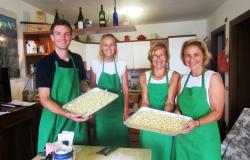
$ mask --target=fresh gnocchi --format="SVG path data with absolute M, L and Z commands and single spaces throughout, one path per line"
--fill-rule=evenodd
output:
M 95 88 L 88 92 L 84 94 L 83 94 L 75 99 L 64 105 L 63 108 L 72 113 L 76 113 L 85 116 L 87 116 L 92 114 L 104 107 L 108 104 L 114 100 L 119 96 L 115 94 L 110 92 Z
M 171 113 L 145 107 L 144 107 L 139 110 L 126 121 L 125 124 L 129 127 L 140 129 L 143 129 L 155 132 L 169 134 L 174 135 L 180 133 L 184 128 L 187 123 L 191 118 L 183 118 L 183 116 L 178 115 Z

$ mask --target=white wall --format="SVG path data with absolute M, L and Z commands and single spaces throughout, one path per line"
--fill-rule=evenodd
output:
M 229 22 L 243 13 L 250 9 L 250 0 L 227 0 L 215 11 L 208 17 L 208 23 L 207 21 L 208 27 L 208 33 L 209 33 L 217 28 L 218 28 L 224 24 L 226 23 L 224 21 L 227 16 L 228 20 L 226 24 L 227 31 L 226 34 L 228 37 L 229 33 Z
M 226 26 L 226 37 L 229 37 L 229 25 L 230 21 L 239 16 L 250 9 L 250 0 L 227 0 L 215 11 L 211 14 L 208 18 L 207 24 L 209 39 L 211 39 L 210 34 L 212 31 L 220 27 L 225 24 Z M 227 123 L 228 121 L 228 108 L 229 98 L 228 93 L 229 81 L 229 77 L 227 72 L 225 77 L 226 95 L 225 112 L 225 116 Z M 223 21 L 225 20 L 226 17 L 228 20 L 227 22 Z M 228 46 L 229 48 L 229 43 Z
M 12 79 L 11 81 L 12 99 L 16 99 L 21 100 L 22 98 L 22 91 L 27 81 L 25 70 L 25 64 L 23 48 L 23 33 L 26 29 L 26 25 L 20 24 L 20 21 L 25 21 L 29 20 L 32 21 L 36 21 L 36 13 L 39 9 L 36 8 L 20 0 L 0 0 L 0 6 L 1 10 L 5 10 L 7 12 L 11 12 L 12 16 L 14 14 L 16 18 L 17 26 L 18 49 L 20 72 L 21 78 L 16 79 Z M 52 16 L 47 14 L 46 17 L 49 20 L 53 19 Z
M 196 34 L 198 38 L 203 39 L 207 36 L 207 21 L 204 19 L 200 20 L 187 21 L 179 22 L 172 22 L 166 23 L 150 24 L 140 25 L 136 25 L 136 31 L 132 32 L 115 33 L 114 35 L 118 38 L 118 39 L 123 41 L 125 35 L 129 35 L 130 36 L 130 40 L 136 40 L 136 37 L 141 34 L 145 35 L 148 39 L 150 39 L 152 33 L 156 33 L 158 36 L 158 38 L 165 38 L 169 36 L 184 35 Z M 93 42 L 99 42 L 102 34 L 99 34 L 95 35 L 90 35 L 92 43 Z M 81 39 L 84 40 L 86 36 L 82 36 Z
M 85 50 L 85 44 L 78 42 L 74 40 L 72 40 L 70 45 L 69 48 L 70 51 L 78 54 L 81 55 L 81 56 L 84 62 L 86 60 L 86 56 L 84 52 Z

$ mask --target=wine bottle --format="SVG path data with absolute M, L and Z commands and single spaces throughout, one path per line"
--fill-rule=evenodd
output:
M 103 5 L 101 5 L 101 9 L 99 13 L 99 23 L 100 27 L 106 27 L 106 15 L 103 9 Z
M 55 11 L 54 24 L 58 19 L 59 21 L 59 16 L 57 8 Z
M 78 29 L 83 29 L 84 27 L 84 18 L 82 13 L 82 9 L 83 8 L 79 7 L 79 13 L 77 22 L 78 24 Z

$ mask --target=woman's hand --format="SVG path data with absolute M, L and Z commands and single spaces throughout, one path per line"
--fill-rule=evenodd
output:
M 174 113 L 180 115 L 181 115 L 181 113 L 179 109 L 177 107 L 175 110 L 174 108 Z
M 91 118 L 93 117 L 91 116 L 83 116 L 81 115 L 68 112 L 66 115 L 66 117 L 74 121 L 79 122 L 84 122 L 90 119 Z
M 185 129 L 181 132 L 184 134 L 191 132 L 192 130 L 200 125 L 200 121 L 198 119 L 197 121 L 195 120 L 188 122 L 186 126 L 185 125 Z

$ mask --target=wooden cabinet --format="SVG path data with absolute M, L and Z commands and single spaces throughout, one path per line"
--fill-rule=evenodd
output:
M 24 32 L 23 34 L 24 52 L 26 68 L 26 73 L 28 76 L 31 72 L 31 66 L 32 64 L 36 64 L 39 59 L 45 55 L 46 55 L 53 51 L 55 47 L 54 48 L 54 44 L 50 38 L 50 32 L 44 31 L 42 32 Z M 37 53 L 33 53 L 31 54 L 27 53 L 27 49 L 26 45 L 28 42 L 29 41 L 33 41 L 36 43 L 37 49 Z M 44 52 L 42 53 L 38 51 L 40 51 L 39 47 L 43 47 L 44 48 Z
M 37 148 L 38 130 L 40 118 L 42 110 L 39 104 L 33 106 L 27 107 L 9 108 L 5 108 L 0 106 L 0 110 L 7 111 L 11 112 L 0 116 L 0 152 L 0 160 L 26 160 L 31 159 L 35 156 L 37 152 Z

